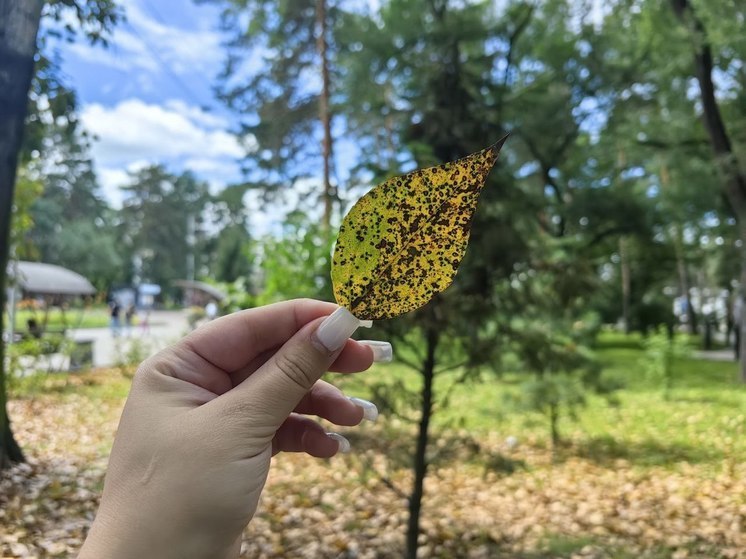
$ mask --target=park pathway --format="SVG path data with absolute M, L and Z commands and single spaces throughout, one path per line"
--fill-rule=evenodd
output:
M 700 350 L 694 352 L 693 356 L 697 359 L 707 360 L 714 361 L 725 361 L 736 362 L 733 349 L 719 349 L 715 350 L 704 351 Z
M 138 324 L 129 329 L 122 327 L 118 336 L 115 336 L 110 328 L 87 328 L 75 329 L 68 331 L 68 335 L 76 341 L 93 341 L 93 367 L 105 367 L 115 365 L 133 357 L 139 360 L 146 358 L 167 346 L 175 342 L 189 332 L 189 325 L 187 321 L 188 310 L 178 311 L 152 311 L 149 321 L 150 326 L 146 330 Z

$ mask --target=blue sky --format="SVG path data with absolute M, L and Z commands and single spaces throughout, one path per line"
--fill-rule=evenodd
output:
M 92 153 L 104 194 L 116 206 L 122 201 L 118 187 L 127 182 L 129 172 L 151 163 L 163 163 L 174 172 L 190 169 L 209 182 L 214 191 L 241 177 L 236 160 L 244 153 L 238 139 L 229 133 L 231 117 L 213 96 L 212 88 L 223 61 L 222 36 L 218 29 L 218 12 L 213 6 L 197 5 L 190 0 L 120 0 L 127 18 L 116 26 L 108 48 L 90 45 L 80 38 L 73 44 L 58 44 L 67 83 L 77 91 L 80 103 L 79 110 L 84 127 L 96 137 L 92 146 Z
M 211 5 L 197 4 L 192 0 L 118 0 L 127 17 L 114 28 L 108 48 L 90 45 L 80 37 L 75 43 L 57 43 L 66 80 L 79 94 L 81 118 L 86 129 L 94 135 L 92 154 L 105 197 L 116 207 L 121 203 L 120 186 L 128 182 L 128 173 L 151 163 L 164 163 L 172 173 L 188 169 L 209 182 L 213 192 L 242 178 L 237 160 L 246 152 L 238 139 L 230 133 L 232 116 L 214 97 L 212 89 L 222 66 L 225 54 L 222 45 L 225 38 L 219 30 L 219 10 Z M 335 149 L 340 180 L 344 181 L 346 170 L 340 168 L 340 162 L 355 160 L 356 150 L 337 135 Z M 375 11 L 379 0 L 357 0 L 358 5 Z M 597 8 L 602 4 L 599 0 L 594 0 Z

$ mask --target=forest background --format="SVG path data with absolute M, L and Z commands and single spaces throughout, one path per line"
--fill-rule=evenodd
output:
M 151 283 L 163 286 L 162 306 L 177 305 L 176 279 L 200 279 L 225 289 L 224 313 L 301 295 L 331 300 L 329 269 L 335 231 L 348 207 L 371 187 L 393 175 L 463 157 L 511 133 L 480 202 L 469 249 L 453 287 L 420 312 L 378 325 L 374 333 L 394 342 L 398 361 L 372 381 L 344 381 L 369 394 L 392 418 L 378 435 L 411 442 L 384 465 L 365 453 L 356 466 L 375 492 L 379 486 L 405 514 L 394 523 L 401 538 L 385 543 L 373 537 L 375 553 L 433 556 L 526 553 L 525 557 L 616 556 L 643 551 L 653 557 L 736 557 L 745 550 L 746 506 L 737 473 L 743 469 L 743 410 L 746 366 L 693 360 L 691 350 L 738 344 L 740 288 L 746 284 L 746 33 L 746 8 L 734 0 L 501 1 L 393 0 L 371 3 L 348 0 L 202 0 L 219 11 L 224 65 L 215 71 L 214 92 L 230 119 L 224 131 L 243 170 L 240 179 L 217 189 L 195 171 L 152 162 L 130 172 L 117 202 L 103 192 L 91 152 L 97 138 L 81 122 L 74 83 L 68 83 L 60 65 L 69 46 L 92 40 L 105 52 L 108 37 L 128 20 L 126 1 L 38 2 L 41 24 L 13 198 L 9 257 L 59 264 L 87 276 L 103 296 L 118 286 Z M 661 489 L 660 500 L 686 499 L 712 482 L 710 499 L 727 498 L 727 519 L 702 527 L 707 515 L 685 514 L 687 521 L 671 533 L 643 514 L 645 528 L 618 527 L 604 508 L 558 510 L 560 500 L 541 494 L 550 513 L 517 534 L 488 506 L 496 525 L 459 528 L 445 525 L 422 523 L 428 473 L 446 485 L 459 464 L 482 472 L 485 485 L 516 482 L 515 491 L 549 479 L 558 463 L 557 480 L 603 465 L 627 479 L 635 496 L 647 481 L 662 489 L 674 477 L 682 491 Z M 38 388 L 10 400 L 22 418 L 50 393 Z M 3 418 L 3 463 L 17 462 L 18 448 Z M 332 542 L 323 556 L 365 552 Z M 35 470 L 16 485 L 20 507 L 29 498 L 26 484 Z M 546 520 L 570 514 L 584 518 L 574 527 Z M 75 381 L 65 376 L 65 397 L 81 398 Z M 5 545 L 36 545 L 30 532 Z M 695 434 L 676 429 L 682 422 L 703 427 Z M 121 399 L 119 378 L 106 398 Z M 466 395 L 474 392 L 494 400 L 469 401 Z

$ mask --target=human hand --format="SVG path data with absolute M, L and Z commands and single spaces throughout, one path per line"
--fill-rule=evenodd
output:
M 365 415 L 373 420 L 377 412 L 371 403 L 346 398 L 339 390 L 319 379 L 325 371 L 356 372 L 369 368 L 376 352 L 383 360 L 390 356 L 390 346 L 380 343 L 369 345 L 348 339 L 360 323 L 348 311 L 320 301 L 296 300 L 240 312 L 211 322 L 144 362 L 137 371 L 120 422 L 110 459 L 100 509 L 79 557 L 84 558 L 177 558 L 237 557 L 242 532 L 254 514 L 268 474 L 271 456 L 280 451 L 303 452 L 319 457 L 332 457 L 347 440 L 329 437 L 308 415 L 315 415 L 339 425 L 358 425 Z

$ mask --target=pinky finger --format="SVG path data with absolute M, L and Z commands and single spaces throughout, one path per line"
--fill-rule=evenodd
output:
M 330 458 L 340 451 L 345 452 L 349 450 L 349 442 L 338 434 L 327 434 L 321 426 L 310 418 L 292 413 L 276 433 L 272 443 L 272 455 L 282 452 L 304 452 L 312 456 L 320 458 Z

